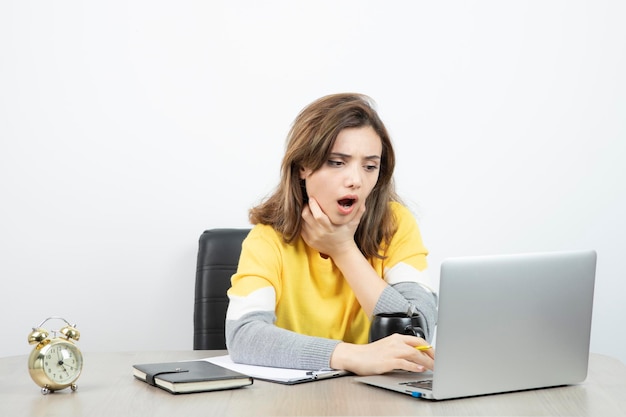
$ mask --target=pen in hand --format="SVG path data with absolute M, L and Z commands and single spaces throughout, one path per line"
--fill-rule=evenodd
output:
M 415 346 L 415 349 L 421 351 L 425 351 L 433 348 L 429 345 L 418 345 L 420 346 Z

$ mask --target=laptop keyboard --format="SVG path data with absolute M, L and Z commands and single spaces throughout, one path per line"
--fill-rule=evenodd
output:
M 423 380 L 404 382 L 399 385 L 403 385 L 415 388 L 420 388 L 425 389 L 432 390 L 432 379 L 426 379 L 428 380 Z

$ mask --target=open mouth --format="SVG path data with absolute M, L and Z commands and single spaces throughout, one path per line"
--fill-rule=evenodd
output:
M 356 201 L 356 199 L 350 198 L 346 198 L 338 200 L 338 204 L 343 207 L 345 208 L 349 208 L 353 206 Z

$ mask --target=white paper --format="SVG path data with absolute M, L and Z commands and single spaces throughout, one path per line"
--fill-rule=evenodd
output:
M 259 379 L 284 383 L 294 383 L 315 380 L 335 376 L 345 375 L 347 372 L 334 370 L 303 370 L 271 367 L 250 365 L 240 364 L 233 362 L 229 355 L 213 357 L 202 359 L 204 360 L 234 371 Z

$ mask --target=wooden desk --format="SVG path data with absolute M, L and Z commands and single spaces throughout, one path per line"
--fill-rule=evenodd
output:
M 85 367 L 78 382 L 79 388 L 74 394 L 68 389 L 44 396 L 28 376 L 27 355 L 12 357 L 0 358 L 0 417 L 77 416 L 83 417 L 184 416 L 288 416 L 292 415 L 347 416 L 396 416 L 401 415 L 458 416 L 601 416 L 626 416 L 626 366 L 617 360 L 597 354 L 591 354 L 589 375 L 586 381 L 580 385 L 436 402 L 411 397 L 361 384 L 348 377 L 290 386 L 258 381 L 251 386 L 242 389 L 175 396 L 134 379 L 131 370 L 132 364 L 184 360 L 223 354 L 223 350 L 174 352 L 84 353 Z

